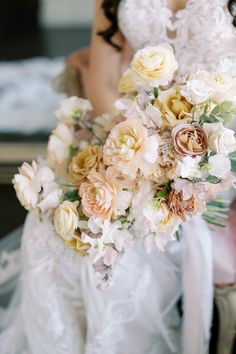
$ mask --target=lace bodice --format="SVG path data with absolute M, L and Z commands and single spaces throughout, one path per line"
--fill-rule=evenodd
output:
M 185 8 L 175 13 L 169 9 L 166 0 L 123 0 L 120 5 L 118 14 L 119 24 L 121 30 L 134 50 L 137 50 L 144 46 L 165 42 L 170 43 L 173 47 L 179 62 L 182 67 L 195 63 L 205 64 L 208 69 L 217 69 L 222 67 L 233 75 L 236 75 L 236 29 L 232 24 L 232 17 L 227 8 L 227 0 L 216 0 L 212 1 L 200 0 L 188 0 Z

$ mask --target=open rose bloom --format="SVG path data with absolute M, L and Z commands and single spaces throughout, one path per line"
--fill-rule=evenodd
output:
M 172 48 L 164 44 L 154 47 L 146 47 L 136 53 L 129 68 L 120 79 L 119 90 L 123 96 L 113 104 L 118 112 L 118 118 L 104 114 L 91 122 L 90 115 L 92 107 L 89 101 L 75 97 L 67 98 L 56 113 L 59 121 L 49 140 L 47 161 L 40 165 L 35 162 L 31 165 L 24 163 L 13 181 L 19 200 L 27 210 L 36 212 L 43 221 L 46 217 L 50 220 L 62 242 L 89 258 L 97 277 L 99 287 L 107 287 L 114 270 L 125 251 L 141 237 L 145 251 L 150 252 L 156 247 L 164 251 L 167 242 L 177 240 L 181 235 L 181 224 L 189 220 L 195 215 L 201 215 L 207 222 L 216 226 L 224 226 L 224 220 L 227 209 L 227 203 L 216 196 L 221 192 L 235 185 L 236 157 L 236 140 L 234 134 L 227 126 L 236 117 L 236 81 L 223 72 L 198 71 L 197 66 L 182 77 Z

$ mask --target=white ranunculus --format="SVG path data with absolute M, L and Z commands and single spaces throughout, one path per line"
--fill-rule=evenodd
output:
M 53 132 L 49 139 L 48 147 L 47 147 L 49 163 L 54 167 L 59 166 L 66 162 L 69 157 L 69 148 L 73 143 L 73 135 L 71 129 L 66 125 L 62 123 L 60 123 Z
M 210 81 L 213 91 L 212 95 L 212 99 L 218 102 L 221 102 L 225 100 L 232 101 L 234 101 L 236 97 L 236 81 L 231 76 L 226 73 L 222 72 L 217 72 L 211 75 L 211 81 Z
M 19 169 L 19 174 L 15 175 L 12 182 L 16 191 L 17 196 L 20 202 L 25 209 L 29 211 L 35 209 L 39 200 L 39 194 L 41 189 L 41 185 L 40 181 L 36 177 L 38 166 L 34 160 L 31 165 L 25 162 Z
M 161 44 L 153 47 L 147 47 L 140 50 L 136 53 L 131 63 L 131 69 L 133 73 L 137 76 L 137 80 L 140 85 L 140 81 L 142 81 L 144 85 L 147 84 L 153 87 L 158 87 L 163 85 L 167 85 L 173 78 L 175 71 L 179 68 L 171 46 L 166 44 Z
M 212 156 L 209 158 L 209 162 L 208 162 L 210 166 L 209 173 L 213 176 L 217 177 L 218 178 L 224 178 L 228 175 L 231 170 L 231 166 L 230 159 L 221 154 L 217 154 L 217 155 Z
M 210 98 L 212 94 L 212 87 L 209 85 L 203 80 L 195 79 L 190 79 L 192 80 L 187 81 L 186 85 L 181 89 L 181 95 L 185 97 L 187 101 L 194 105 L 203 103 L 210 99 Z
M 63 195 L 63 191 L 59 188 L 57 184 L 53 182 L 49 183 L 44 184 L 43 191 L 43 192 L 40 199 L 41 199 L 39 203 L 38 202 L 38 206 L 41 211 L 41 212 L 45 214 L 48 210 L 57 208 L 60 203 L 61 199 Z
M 91 103 L 87 100 L 73 96 L 61 102 L 60 108 L 55 112 L 56 117 L 60 120 L 62 120 L 67 121 L 72 119 L 72 120 L 85 115 L 88 112 L 93 110 Z
M 75 202 L 65 201 L 61 204 L 60 204 L 58 208 L 56 209 L 54 219 L 54 223 L 56 231 L 64 240 L 69 241 L 72 239 L 79 224 L 79 216 L 77 210 L 78 203 L 77 201 Z
M 176 170 L 176 175 L 179 177 L 186 178 L 190 179 L 201 178 L 201 172 L 198 165 L 201 159 L 200 155 L 196 157 L 184 156 L 181 161 L 178 162 Z
M 233 130 L 225 128 L 222 123 L 204 123 L 203 128 L 206 133 L 208 137 L 208 146 L 211 150 L 211 151 L 216 153 L 219 154 L 228 154 L 235 151 L 236 149 L 236 141 Z

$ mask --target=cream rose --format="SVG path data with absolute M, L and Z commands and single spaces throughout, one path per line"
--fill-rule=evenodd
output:
M 73 135 L 71 130 L 66 124 L 62 123 L 60 123 L 53 132 L 49 139 L 48 148 L 47 146 L 48 155 L 48 159 L 51 166 L 56 167 L 61 165 L 68 160 L 69 156 L 69 148 L 73 143 Z
M 179 154 L 193 156 L 201 155 L 205 153 L 207 149 L 207 137 L 205 132 L 198 124 L 192 123 L 194 124 L 183 124 L 176 127 L 172 130 L 172 135 L 174 143 L 174 147 Z
M 87 100 L 73 96 L 61 102 L 60 108 L 55 112 L 56 117 L 60 120 L 67 121 L 65 122 L 70 122 L 71 120 L 75 120 L 79 118 L 84 116 L 85 114 L 93 109 L 91 103 Z
M 171 45 L 161 44 L 154 47 L 147 47 L 140 50 L 136 53 L 131 63 L 131 68 L 132 72 L 136 75 L 138 80 L 141 80 L 145 85 L 145 83 L 153 87 L 158 87 L 162 85 L 167 85 L 173 78 L 175 71 L 179 68 L 176 60 Z
M 161 91 L 157 99 L 155 100 L 154 105 L 160 108 L 162 115 L 163 121 L 163 125 L 173 127 L 181 123 L 187 123 L 192 120 L 191 113 L 192 109 L 192 105 L 182 96 L 181 97 L 180 91 L 176 88 L 172 88 L 168 90 Z
M 78 228 L 79 224 L 79 216 L 77 210 L 78 202 L 75 202 L 65 201 L 56 209 L 54 219 L 54 223 L 56 231 L 65 241 L 70 241 L 73 237 L 77 228 Z
M 225 128 L 222 123 L 204 123 L 203 128 L 207 135 L 208 139 L 208 146 L 212 152 L 214 152 L 218 154 L 226 154 L 226 155 L 232 152 L 236 151 L 236 141 L 234 133 L 234 131 L 230 129 Z
M 112 165 L 123 174 L 129 176 L 134 179 L 139 169 L 147 176 L 156 171 L 157 166 L 159 139 L 157 135 L 148 136 L 148 132 L 139 119 L 131 118 L 125 121 L 120 123 L 113 128 L 107 139 L 103 152 L 104 163 L 107 165 Z

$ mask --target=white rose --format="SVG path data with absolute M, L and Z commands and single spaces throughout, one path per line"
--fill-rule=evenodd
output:
M 78 202 L 75 202 L 65 201 L 56 209 L 54 219 L 54 223 L 56 231 L 65 241 L 70 241 L 73 237 L 75 233 L 75 231 L 78 227 L 79 223 L 79 216 L 77 210 Z
M 218 154 L 228 154 L 235 151 L 236 149 L 236 141 L 233 130 L 225 128 L 222 123 L 204 123 L 203 128 L 206 133 L 208 137 L 208 145 L 210 149 L 214 152 Z
M 13 179 L 13 184 L 18 198 L 20 202 L 25 209 L 29 211 L 35 209 L 39 200 L 39 195 L 41 188 L 40 181 L 36 177 L 38 167 L 35 161 L 33 161 L 32 166 L 25 162 L 19 169 L 19 174 L 16 174 Z
M 85 114 L 93 109 L 91 103 L 87 100 L 73 96 L 61 102 L 60 108 L 55 112 L 56 117 L 61 120 L 65 120 L 67 121 L 72 119 L 73 120 L 85 115 Z
M 211 156 L 209 159 L 209 163 L 210 167 L 209 172 L 212 176 L 214 176 L 218 178 L 225 178 L 231 170 L 231 166 L 230 159 L 226 157 L 223 155 L 218 154 L 218 155 Z
M 147 47 L 140 50 L 136 53 L 131 63 L 131 69 L 133 73 L 137 76 L 138 82 L 140 85 L 140 80 L 149 85 L 153 87 L 158 87 L 162 85 L 167 85 L 173 78 L 175 72 L 178 68 L 178 65 L 174 55 L 172 47 L 170 45 L 163 44 L 153 47 Z
M 62 123 L 60 123 L 53 132 L 49 139 L 48 148 L 47 146 L 49 163 L 54 167 L 58 165 L 62 165 L 69 157 L 69 147 L 73 142 L 73 136 L 72 132 L 68 126 Z
M 212 94 L 212 90 L 211 86 L 206 83 L 205 81 L 197 79 L 192 79 L 188 81 L 187 81 L 186 85 L 181 89 L 181 95 L 185 97 L 187 101 L 194 105 L 196 104 L 200 104 L 205 102 L 210 98 Z

